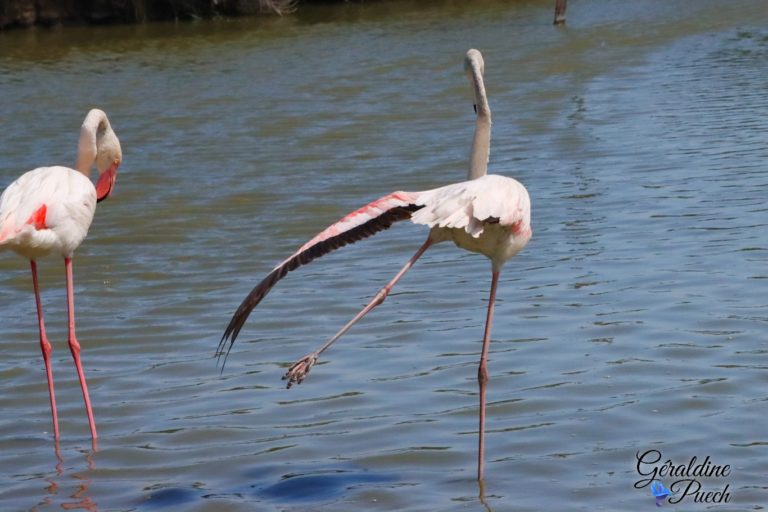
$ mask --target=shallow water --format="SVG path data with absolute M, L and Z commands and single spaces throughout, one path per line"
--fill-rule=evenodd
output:
M 106 109 L 123 145 L 124 159 L 114 196 L 102 204 L 75 261 L 78 332 L 101 439 L 93 453 L 75 372 L 67 350 L 63 265 L 56 257 L 41 261 L 47 328 L 53 344 L 61 436 L 61 459 L 55 453 L 27 262 L 7 253 L 0 256 L 0 311 L 4 344 L 0 365 L 0 502 L 3 510 L 497 510 L 635 510 L 654 506 L 649 487 L 638 489 L 637 453 L 655 449 L 678 465 L 709 456 L 713 464 L 731 465 L 728 477 L 698 478 L 703 490 L 730 489 L 729 503 L 666 503 L 668 510 L 760 510 L 768 503 L 766 418 L 768 400 L 766 163 L 768 159 L 768 11 L 761 1 L 580 1 L 569 6 L 567 28 L 552 28 L 550 2 L 390 2 L 303 9 L 293 17 L 141 26 L 69 28 L 0 33 L 0 187 L 35 166 L 73 163 L 79 123 L 92 105 Z M 317 231 L 367 201 L 396 189 L 421 190 L 464 179 L 473 123 L 470 92 L 462 71 L 462 55 L 470 46 L 482 49 L 494 119 L 491 170 L 523 181 L 532 196 L 534 238 L 502 273 L 491 348 L 485 498 L 476 483 L 477 365 L 490 277 L 488 261 L 445 245 L 431 249 L 385 302 L 324 356 L 305 383 L 286 392 L 280 378 L 287 365 L 332 334 L 387 281 L 425 238 L 421 228 L 402 224 L 288 275 L 251 316 L 221 375 L 212 354 L 232 312 L 258 279 Z M 668 487 L 680 478 L 659 478 Z

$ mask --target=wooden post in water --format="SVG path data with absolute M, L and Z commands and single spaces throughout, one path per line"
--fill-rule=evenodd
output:
M 555 3 L 554 25 L 559 26 L 565 25 L 566 21 L 566 8 L 567 0 L 556 0 Z

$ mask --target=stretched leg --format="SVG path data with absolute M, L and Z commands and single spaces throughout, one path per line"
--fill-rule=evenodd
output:
M 477 477 L 479 481 L 483 481 L 484 445 L 485 417 L 486 397 L 486 386 L 488 381 L 487 360 L 495 301 L 496 291 L 499 275 L 499 271 L 493 271 L 486 322 L 484 333 L 483 344 L 478 372 L 478 378 L 480 393 L 479 422 L 478 468 Z
M 71 258 L 65 258 L 66 282 L 68 310 L 68 343 L 74 360 L 78 375 L 86 408 L 91 434 L 93 439 L 97 439 L 97 434 L 85 377 L 82 367 L 80 355 L 81 349 L 80 345 L 75 336 L 75 324 L 74 301 L 72 263 Z
M 30 260 L 37 311 L 40 340 L 40 344 L 46 372 L 52 416 L 54 433 L 54 439 L 59 440 L 59 434 L 57 414 L 51 363 L 50 359 L 52 351 L 52 347 L 46 336 L 41 300 L 39 292 L 39 288 L 36 264 L 35 260 Z
M 304 379 L 316 361 L 320 354 L 324 351 L 351 328 L 356 323 L 374 308 L 383 302 L 393 287 L 433 243 L 432 239 L 428 238 L 418 250 L 401 269 L 390 282 L 385 285 L 363 309 L 351 320 L 317 350 L 305 356 L 291 366 L 283 377 L 283 379 L 288 381 L 287 387 L 289 388 L 294 384 L 300 384 Z

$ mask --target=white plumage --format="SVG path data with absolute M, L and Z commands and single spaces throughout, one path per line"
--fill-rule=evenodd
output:
M 94 215 L 96 204 L 96 189 L 89 179 L 77 170 L 59 166 L 38 168 L 24 174 L 9 186 L 0 197 L 0 246 L 10 249 L 29 259 L 36 259 L 54 252 L 64 257 L 70 257 L 86 236 Z M 44 227 L 29 221 L 38 210 L 45 205 Z
M 446 186 L 416 194 L 416 204 L 424 207 L 411 214 L 411 220 L 415 223 L 429 226 L 433 229 L 430 235 L 434 242 L 452 240 L 458 247 L 485 255 L 492 260 L 494 268 L 500 269 L 501 265 L 524 247 L 530 238 L 530 200 L 526 188 L 514 179 L 497 175 L 487 175 L 476 179 Z

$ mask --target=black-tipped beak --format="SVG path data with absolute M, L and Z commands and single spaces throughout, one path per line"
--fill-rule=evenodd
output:
M 120 162 L 116 160 L 105 172 L 100 175 L 96 185 L 97 203 L 109 197 L 114 187 L 118 167 Z

